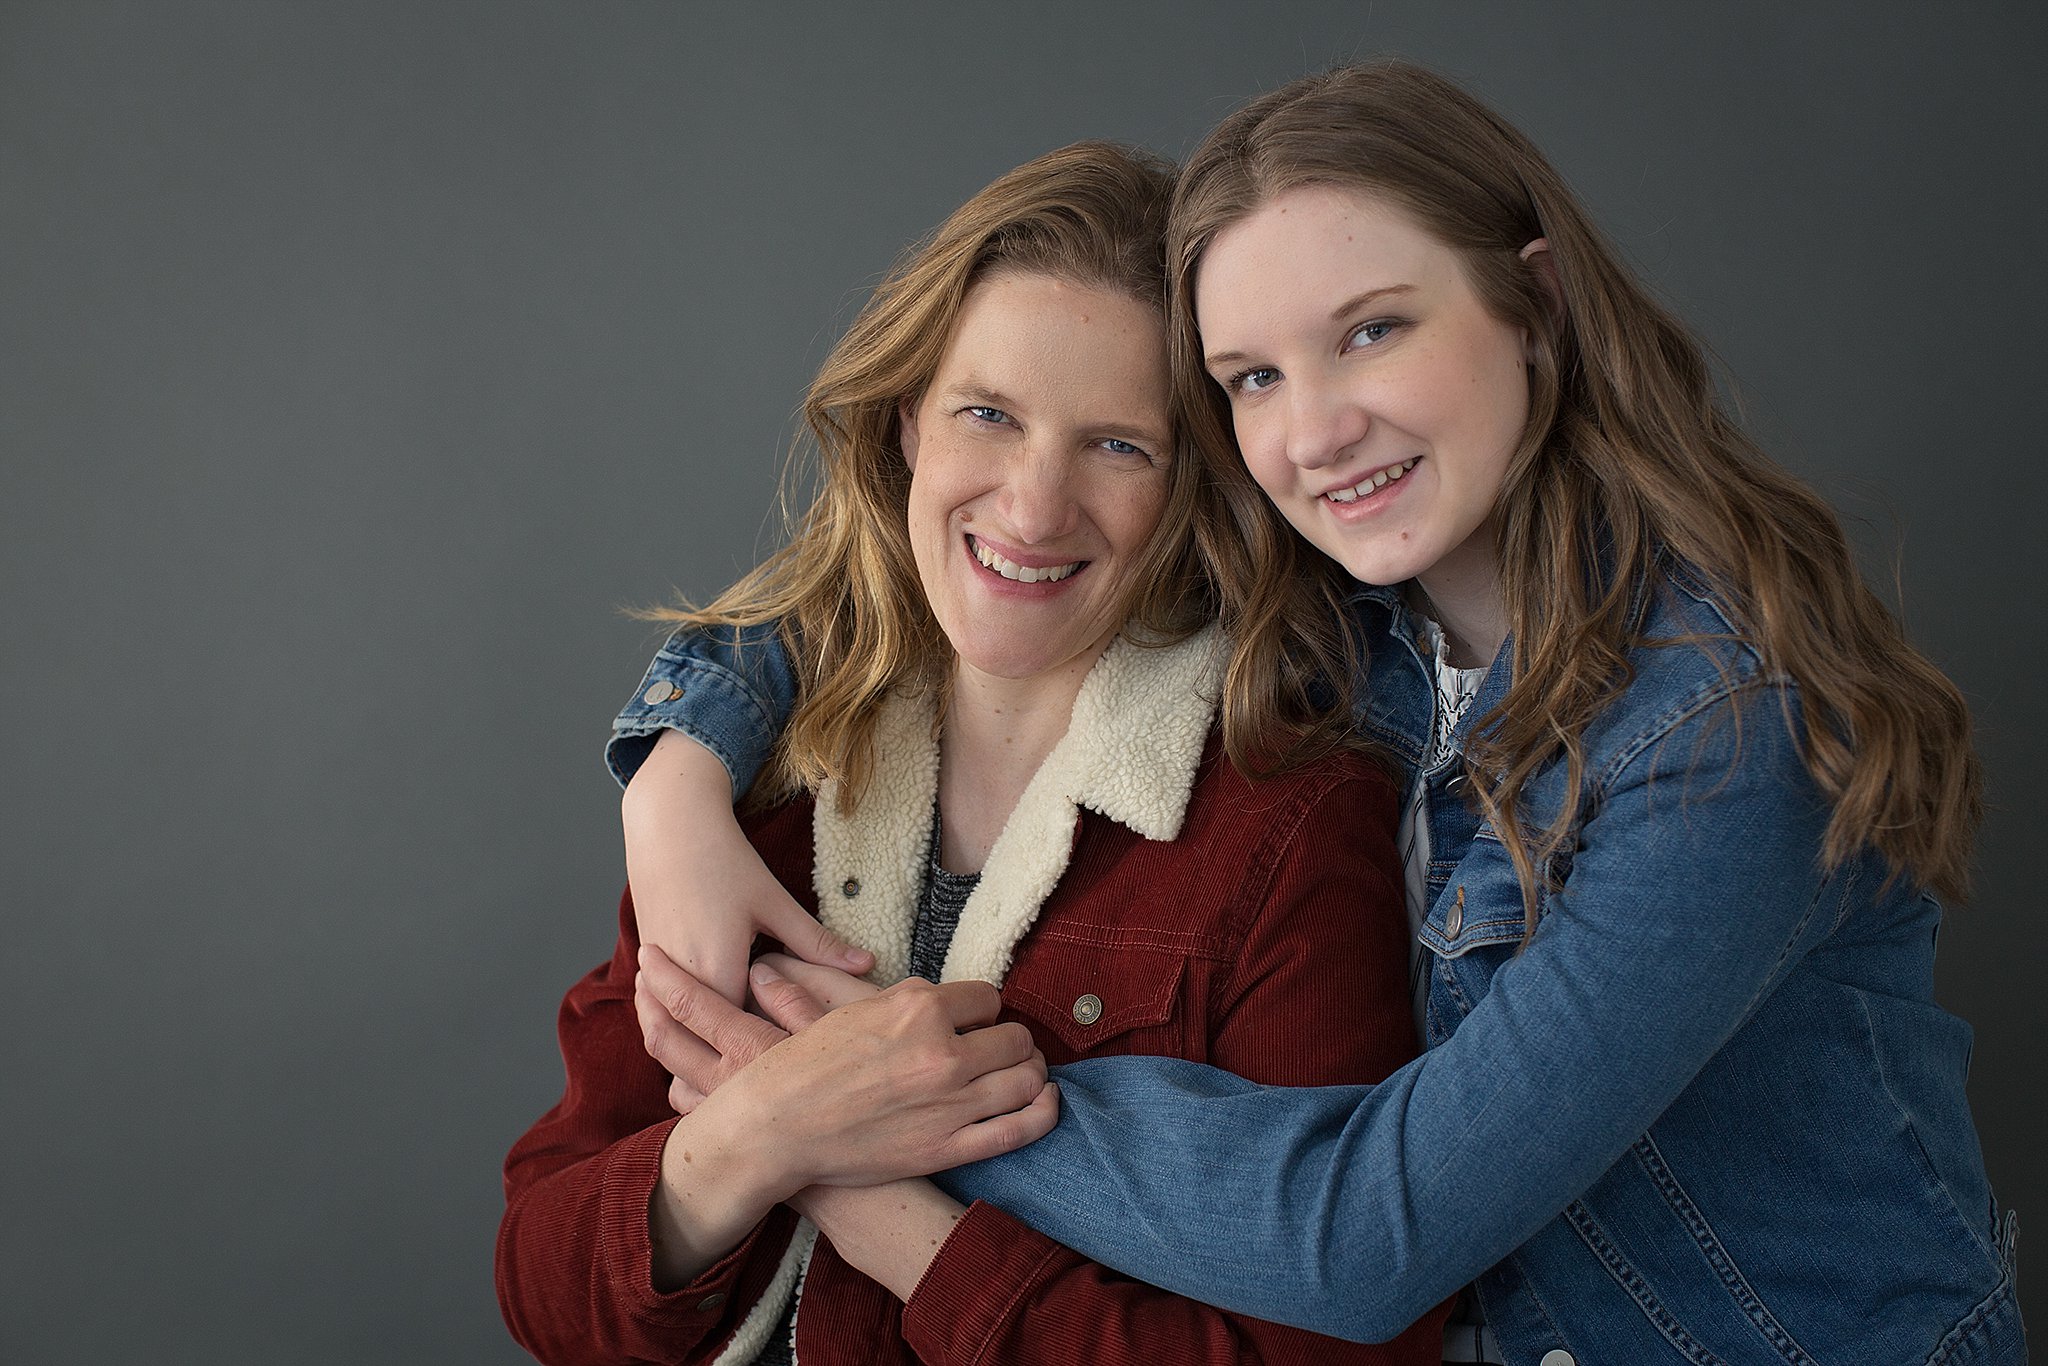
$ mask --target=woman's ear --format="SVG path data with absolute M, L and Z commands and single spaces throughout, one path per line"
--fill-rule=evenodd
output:
M 916 465 L 918 446 L 917 401 L 909 396 L 899 400 L 898 411 L 899 424 L 898 443 L 907 467 L 914 473 Z

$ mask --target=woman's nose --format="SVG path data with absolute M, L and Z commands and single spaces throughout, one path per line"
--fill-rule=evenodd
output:
M 1070 532 L 1079 520 L 1073 486 L 1075 473 L 1073 462 L 1055 454 L 1028 452 L 1009 471 L 1001 507 L 1011 533 L 1028 543 L 1048 542 Z
M 1335 386 L 1295 381 L 1290 377 L 1287 442 L 1288 461 L 1305 470 L 1322 469 L 1339 463 L 1346 453 L 1365 437 L 1372 423 L 1364 405 Z

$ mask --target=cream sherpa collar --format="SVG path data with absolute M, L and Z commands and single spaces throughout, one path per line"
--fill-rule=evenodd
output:
M 1178 835 L 1195 774 L 1217 706 L 1223 659 L 1220 633 L 1213 626 L 1174 646 L 1145 649 L 1117 636 L 1081 684 L 1067 731 L 1035 774 L 991 850 L 979 882 L 963 910 L 942 975 L 943 980 L 980 979 L 1001 985 L 1015 948 L 1068 865 L 1078 809 L 1085 806 L 1151 840 L 1170 840 Z M 836 933 L 875 952 L 879 964 L 869 978 L 885 985 L 906 976 L 911 935 L 927 850 L 938 767 L 932 698 L 896 696 L 886 703 L 876 729 L 876 770 L 857 810 L 840 815 L 833 781 L 818 793 L 814 818 L 814 880 L 822 921 Z

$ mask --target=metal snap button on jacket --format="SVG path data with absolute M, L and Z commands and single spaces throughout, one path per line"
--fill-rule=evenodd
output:
M 843 896 L 850 899 L 859 896 L 861 885 L 858 879 L 850 877 L 843 882 L 841 890 Z
M 714 1292 L 702 1298 L 695 1307 L 701 1312 L 709 1312 L 715 1310 L 724 1304 L 726 1297 L 723 1292 Z
M 1072 1016 L 1075 1021 L 1083 1025 L 1091 1025 L 1099 1019 L 1103 1010 L 1103 1005 L 1099 997 L 1091 993 L 1080 996 L 1075 1002 L 1072 1008 Z
M 658 705 L 675 700 L 683 695 L 683 690 L 678 686 L 668 681 L 659 681 L 649 686 L 643 695 L 642 701 L 648 705 Z
M 1552 1349 L 1544 1354 L 1540 1360 L 1538 1366 L 1576 1366 L 1576 1359 L 1572 1353 L 1563 1349 Z

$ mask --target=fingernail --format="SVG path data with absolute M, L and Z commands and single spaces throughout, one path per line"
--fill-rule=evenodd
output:
M 849 948 L 841 955 L 841 961 L 845 966 L 863 971 L 873 965 L 873 955 L 866 950 L 855 948 Z
M 750 981 L 757 986 L 768 986 L 785 980 L 776 971 L 764 962 L 758 961 L 752 965 L 749 974 Z

